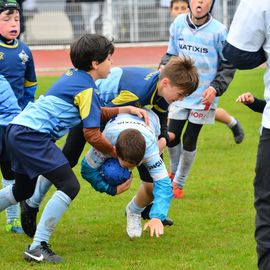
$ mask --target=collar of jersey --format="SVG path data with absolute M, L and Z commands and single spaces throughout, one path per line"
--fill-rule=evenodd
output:
M 11 45 L 5 44 L 1 39 L 0 42 L 0 46 L 8 48 L 17 48 L 19 43 L 17 39 L 15 39 L 13 45 Z

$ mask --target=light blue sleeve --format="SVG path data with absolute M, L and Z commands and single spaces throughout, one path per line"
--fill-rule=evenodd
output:
M 87 162 L 85 157 L 84 157 L 81 164 L 81 174 L 84 179 L 91 184 L 92 187 L 97 191 L 101 192 L 101 193 L 105 192 L 110 195 L 112 196 L 116 195 L 117 190 L 116 187 L 110 185 L 104 180 L 99 168 L 92 168 Z
M 153 205 L 150 212 L 150 218 L 158 218 L 163 221 L 166 217 L 167 217 L 169 208 L 173 195 L 172 188 L 172 184 L 169 176 L 158 181 L 154 181 L 153 188 L 153 192 L 154 198 Z
M 170 30 L 169 28 L 170 34 L 168 46 L 167 53 L 171 54 L 172 55 L 176 55 L 180 54 L 178 52 L 177 45 L 175 41 L 176 40 L 178 39 L 176 37 L 177 33 L 177 29 L 175 21 L 170 25 Z

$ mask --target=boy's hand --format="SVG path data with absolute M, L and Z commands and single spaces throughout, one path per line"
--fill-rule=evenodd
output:
M 142 109 L 132 106 L 125 106 L 123 107 L 119 107 L 119 113 L 128 113 L 136 115 L 140 118 L 144 118 L 144 120 L 147 126 L 151 125 L 150 124 L 148 114 L 146 110 Z
M 161 155 L 166 147 L 166 139 L 163 137 L 158 140 L 159 154 Z
M 164 227 L 160 219 L 156 218 L 152 218 L 151 220 L 146 223 L 145 222 L 144 228 L 144 232 L 149 226 L 150 230 L 150 235 L 152 238 L 155 234 L 156 237 L 160 237 L 159 236 L 164 234 Z
M 146 110 L 131 106 L 131 108 L 130 113 L 136 115 L 141 118 L 144 118 L 144 120 L 147 126 L 151 125 L 150 124 L 148 114 Z
M 128 180 L 121 184 L 117 186 L 117 191 L 116 195 L 118 195 L 124 192 L 130 188 L 133 177 L 131 173 L 131 176 Z
M 213 102 L 216 96 L 216 91 L 213 87 L 209 87 L 203 92 L 202 97 L 202 104 L 205 105 L 210 106 Z
M 249 92 L 245 92 L 247 93 L 244 93 L 239 96 L 238 97 L 236 100 L 236 102 L 242 103 L 246 105 L 249 105 L 253 103 L 254 101 L 254 96 Z

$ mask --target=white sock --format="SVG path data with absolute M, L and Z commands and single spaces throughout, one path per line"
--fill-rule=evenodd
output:
M 181 143 L 180 143 L 173 147 L 168 147 L 168 151 L 170 162 L 170 169 L 171 173 L 175 174 L 176 173 L 180 158 L 181 150 Z
M 227 124 L 227 126 L 231 128 L 237 124 L 237 120 L 233 117 L 230 118 L 232 118 L 230 123 Z
M 20 211 L 19 204 L 17 203 L 12 205 L 7 208 L 6 209 L 6 220 L 7 224 L 11 223 L 14 219 L 19 219 Z M 3 178 L 2 179 L 2 184 L 3 188 L 9 186 L 10 184 L 12 187 L 15 182 L 15 180 L 7 180 Z
M 178 187 L 183 188 L 186 182 L 187 177 L 191 167 L 195 159 L 196 154 L 197 150 L 191 151 L 193 152 L 187 151 L 182 148 L 181 151 L 180 159 L 176 173 L 173 181 L 176 182 Z

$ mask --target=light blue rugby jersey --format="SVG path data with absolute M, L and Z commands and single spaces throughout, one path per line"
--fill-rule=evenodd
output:
M 10 85 L 4 76 L 0 75 L 0 122 L 0 126 L 6 127 L 13 118 L 18 115 L 21 111 L 21 110 L 17 102 L 17 99 Z
M 111 69 L 109 76 L 105 79 L 96 80 L 96 84 L 99 90 L 100 97 L 103 102 L 104 106 L 108 107 L 128 105 L 132 105 L 140 108 L 148 105 L 152 105 L 158 111 L 162 112 L 166 112 L 168 108 L 168 104 L 163 97 L 158 96 L 157 91 L 157 84 L 159 79 L 160 71 L 148 68 L 136 67 L 115 67 Z
M 202 94 L 209 86 L 216 76 L 221 59 L 224 59 L 222 51 L 227 35 L 226 27 L 211 16 L 207 23 L 199 27 L 194 26 L 192 27 L 187 23 L 191 21 L 190 14 L 180 14 L 170 26 L 170 38 L 167 53 L 174 55 L 183 55 L 191 57 L 195 61 L 195 65 L 198 70 L 200 80 L 198 89 L 191 95 L 187 97 L 185 97 L 183 101 L 176 101 L 175 105 L 179 103 L 182 107 L 192 109 L 204 109 L 205 106 L 201 103 L 202 98 Z M 216 98 L 211 107 L 216 109 L 218 98 Z
M 170 180 L 164 163 L 159 154 L 159 151 L 157 143 L 157 137 L 159 136 L 160 130 L 159 120 L 156 114 L 150 110 L 148 111 L 150 122 L 150 127 L 146 127 L 144 120 L 137 117 L 138 116 L 127 114 L 120 114 L 116 117 L 110 120 L 106 125 L 103 134 L 114 146 L 120 133 L 120 132 L 129 128 L 133 128 L 139 130 L 144 137 L 146 142 L 146 151 L 143 159 L 143 163 L 147 169 L 154 181 L 153 186 L 154 203 L 150 213 L 150 218 L 156 217 L 162 220 L 166 218 L 172 197 L 172 185 Z M 92 147 L 86 155 L 88 155 L 87 162 L 93 169 L 98 169 L 109 156 L 98 151 Z
M 119 114 L 108 122 L 103 132 L 104 135 L 114 146 L 120 133 L 128 128 L 138 129 L 144 137 L 146 142 L 146 151 L 143 159 L 143 163 L 149 170 L 151 176 L 154 180 L 159 180 L 168 176 L 166 168 L 159 154 L 159 151 L 157 143 L 157 139 L 160 133 L 160 126 L 158 116 L 150 110 L 148 110 L 148 113 L 150 121 L 150 127 L 147 127 L 144 120 L 134 115 L 128 114 Z M 94 160 L 93 164 L 89 164 L 94 168 L 98 168 L 101 166 L 105 159 L 110 156 L 103 154 L 99 153 L 92 147 L 89 152 L 90 160 Z
M 11 123 L 28 127 L 38 131 L 51 134 L 54 139 L 58 139 L 67 133 L 68 130 L 78 124 L 82 121 L 84 128 L 99 128 L 100 126 L 101 114 L 100 101 L 98 96 L 95 83 L 90 75 L 84 71 L 74 69 L 70 69 L 55 82 L 51 88 L 34 103 L 30 102 L 27 106 Z

